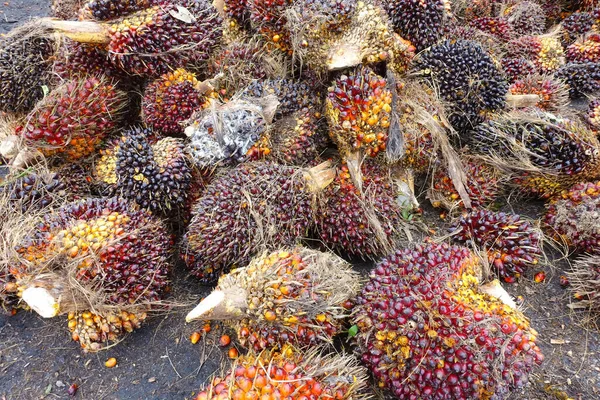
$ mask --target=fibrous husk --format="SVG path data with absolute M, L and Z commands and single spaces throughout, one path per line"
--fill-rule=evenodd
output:
M 567 275 L 569 283 L 569 290 L 577 301 L 568 306 L 573 309 L 587 309 L 591 311 L 595 314 L 600 312 L 600 255 L 585 255 L 576 259 Z

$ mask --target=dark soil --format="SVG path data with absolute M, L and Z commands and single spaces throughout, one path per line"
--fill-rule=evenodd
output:
M 222 331 L 217 325 L 195 345 L 190 344 L 189 335 L 202 327 L 198 324 L 185 324 L 184 315 L 199 298 L 207 294 L 211 288 L 201 286 L 180 267 L 174 275 L 173 298 L 182 305 L 160 315 L 154 316 L 141 328 L 110 349 L 96 354 L 82 354 L 77 343 L 70 339 L 65 318 L 44 320 L 35 314 L 22 311 L 13 316 L 0 315 L 0 399 L 69 399 L 67 392 L 70 385 L 75 384 L 79 386 L 75 399 L 178 399 L 191 398 L 194 392 L 222 365 L 226 365 L 226 350 L 215 345 Z M 531 270 L 518 284 L 506 285 L 509 293 L 524 298 L 521 307 L 539 333 L 540 346 L 546 358 L 542 366 L 535 369 L 526 388 L 514 394 L 511 399 L 537 400 L 544 399 L 600 399 L 600 333 L 589 323 L 585 313 L 571 311 L 567 306 L 571 301 L 566 290 L 559 285 L 559 278 L 568 267 L 568 262 L 549 248 L 550 257 L 547 263 Z M 18 23 L 37 15 L 47 15 L 49 8 L 47 0 L 12 0 L 0 4 L 0 33 L 11 29 Z M 515 202 L 514 211 L 537 219 L 543 207 L 540 203 Z M 442 235 L 445 229 L 435 210 L 425 207 L 424 219 Z M 546 271 L 546 282 L 533 283 L 533 275 L 539 271 Z M 109 370 L 103 364 L 111 356 L 118 360 L 118 366 Z M 426 207 L 427 200 L 421 199 L 422 204 Z

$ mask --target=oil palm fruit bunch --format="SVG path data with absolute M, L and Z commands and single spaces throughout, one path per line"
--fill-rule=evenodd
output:
M 163 0 L 87 0 L 80 10 L 79 15 L 80 19 L 86 20 L 91 19 L 99 21 L 104 21 L 111 20 L 128 15 L 135 12 L 140 11 L 165 2 L 167 1 Z
M 44 89 L 49 90 L 52 86 L 51 67 L 52 63 L 51 58 L 54 54 L 55 41 L 44 31 L 40 32 L 35 25 L 25 25 L 14 30 L 0 40 L 0 111 L 14 113 L 27 113 L 34 107 L 36 103 L 44 97 Z
M 555 75 L 558 79 L 564 80 L 569 85 L 569 93 L 571 98 L 578 98 L 594 94 L 600 91 L 600 63 L 585 62 L 583 63 L 569 63 L 560 68 Z
M 24 213 L 28 210 L 37 210 L 49 207 L 60 199 L 66 199 L 68 192 L 67 186 L 60 176 L 49 171 L 39 171 L 27 170 L 22 173 L 15 176 L 8 176 L 0 180 L 0 196 L 7 196 L 8 202 L 7 206 L 20 208 Z
M 326 113 L 330 126 L 330 135 L 343 157 L 361 151 L 372 158 L 386 150 L 392 107 L 392 93 L 387 88 L 386 79 L 376 74 L 368 67 L 358 67 L 349 75 L 341 75 L 328 90 L 326 105 Z
M 535 1 L 524 1 L 511 4 L 504 10 L 504 14 L 513 31 L 518 35 L 532 35 L 541 34 L 545 31 L 546 23 L 546 13 L 542 6 Z
M 583 35 L 591 31 L 594 26 L 595 21 L 591 13 L 585 12 L 576 12 L 565 18 L 561 23 L 563 32 L 563 37 L 564 41 L 568 44 L 573 42 Z
M 408 249 L 399 250 L 380 261 L 371 273 L 370 279 L 357 299 L 354 318 L 359 330 L 357 337 L 363 363 L 369 367 L 380 387 L 389 390 L 399 399 L 505 398 L 509 392 L 527 383 L 529 373 L 534 365 L 541 363 L 543 357 L 536 343 L 537 332 L 531 328 L 527 319 L 517 310 L 511 298 L 495 280 L 495 285 L 480 286 L 480 260 L 467 248 L 440 243 L 424 243 Z
M 100 184 L 105 186 L 109 194 L 116 194 L 136 203 L 141 207 L 159 215 L 169 216 L 181 210 L 187 200 L 187 193 L 191 183 L 191 170 L 187 163 L 183 140 L 174 138 L 154 139 L 152 130 L 135 127 L 125 132 L 119 141 L 101 152 L 101 157 L 95 167 L 95 175 Z
M 54 89 L 42 100 L 35 107 L 28 116 L 24 125 L 16 130 L 24 137 L 31 147 L 41 150 L 46 156 L 58 155 L 70 161 L 77 160 L 92 154 L 105 137 L 117 128 L 120 122 L 120 117 L 127 104 L 126 95 L 115 87 L 114 83 L 107 78 L 90 76 L 90 77 L 68 81 Z
M 509 41 L 514 35 L 512 28 L 506 17 L 480 17 L 470 21 L 470 25 L 475 28 L 495 36 L 503 42 Z
M 510 84 L 519 79 L 523 78 L 527 75 L 536 73 L 537 68 L 533 62 L 524 58 L 516 58 L 504 57 L 501 62 L 503 70 Z
M 51 16 L 56 18 L 72 20 L 77 19 L 79 11 L 83 6 L 87 0 L 51 0 Z
M 313 204 L 315 193 L 328 185 L 334 179 L 334 172 L 326 162 L 310 169 L 305 169 L 262 162 L 243 164 L 214 178 L 194 207 L 192 220 L 184 237 L 182 247 L 182 255 L 191 273 L 205 281 L 215 280 L 221 273 L 226 272 L 232 267 L 240 267 L 246 265 L 252 256 L 266 247 L 292 245 L 297 240 L 307 236 L 315 218 Z
M 414 57 L 415 49 L 411 43 L 394 32 L 387 13 L 384 8 L 375 2 L 361 2 L 356 3 L 356 9 L 348 26 L 341 36 L 330 43 L 326 63 L 328 70 L 337 70 L 359 65 L 363 63 L 373 64 L 371 63 L 385 62 L 388 68 L 399 74 L 406 72 L 409 64 Z
M 100 44 L 110 54 L 110 58 L 115 65 L 132 75 L 157 76 L 192 62 L 201 62 L 207 60 L 222 34 L 221 18 L 207 0 L 183 0 L 176 4 L 165 2 L 133 13 L 119 19 L 106 22 L 45 20 L 45 24 L 72 39 L 80 42 Z
M 600 99 L 594 99 L 589 102 L 586 118 L 588 125 L 594 130 L 600 130 Z
M 547 34 L 543 35 L 527 35 L 511 40 L 507 45 L 507 56 L 514 58 L 523 58 L 533 62 L 537 68 L 539 73 L 552 73 L 559 69 L 565 63 L 564 50 L 560 40 L 553 34 Z
M 593 254 L 600 254 L 600 239 L 598 210 L 600 206 L 600 181 L 574 184 L 570 189 L 564 191 L 557 197 L 547 204 L 545 216 L 543 221 L 545 230 L 548 235 L 565 244 L 575 251 Z
M 598 255 L 588 255 L 577 258 L 572 266 L 572 270 L 567 273 L 567 277 L 569 282 L 569 289 L 577 303 L 568 305 L 574 309 L 587 309 L 594 312 L 600 311 L 599 295 L 600 293 L 600 259 Z
M 596 63 L 600 62 L 600 34 L 590 34 L 568 46 L 565 53 L 568 62 L 579 63 L 591 62 Z
M 247 0 L 247 7 L 249 12 L 252 25 L 261 35 L 268 42 L 274 47 L 285 53 L 291 52 L 291 40 L 289 31 L 286 26 L 287 20 L 286 11 L 292 4 L 294 0 Z
M 306 82 L 287 78 L 273 80 L 257 80 L 251 83 L 243 92 L 242 96 L 253 98 L 260 98 L 272 95 L 276 97 L 279 103 L 276 112 L 275 117 L 280 118 L 298 111 L 307 111 L 310 109 L 318 109 L 320 101 L 318 92 Z
M 581 123 L 547 113 L 533 112 L 515 112 L 489 121 L 478 126 L 472 134 L 474 149 L 483 155 L 489 155 L 499 167 L 515 174 L 515 183 L 523 190 L 542 197 L 549 197 L 579 181 L 597 177 L 599 172 L 597 167 L 600 160 L 600 144 L 594 133 Z
M 53 317 L 62 313 L 73 313 L 69 318 L 69 327 L 73 333 L 73 339 L 78 340 L 84 349 L 92 351 L 98 350 L 106 340 L 112 340 L 111 332 L 118 333 L 119 326 L 126 331 L 137 326 L 134 319 L 131 324 L 125 324 L 126 319 L 122 316 L 118 319 L 112 318 L 118 310 L 140 316 L 154 304 L 161 300 L 168 286 L 169 259 L 172 240 L 163 223 L 151 214 L 120 198 L 102 198 L 85 200 L 69 203 L 46 215 L 36 226 L 34 232 L 19 243 L 17 249 L 21 262 L 10 271 L 16 280 L 19 297 L 34 310 L 44 317 Z M 105 310 L 89 317 L 82 311 L 88 309 Z M 104 317 L 109 325 L 105 326 Z
M 569 103 L 569 86 L 561 80 L 556 79 L 550 76 L 535 74 L 529 74 L 515 80 L 509 88 L 509 93 L 513 95 L 526 95 L 533 94 L 539 96 L 539 101 L 534 105 L 539 109 L 550 112 L 560 112 L 568 107 Z
M 361 166 L 361 186 L 354 183 L 347 165 L 343 164 L 337 172 L 335 180 L 324 190 L 316 218 L 317 230 L 319 237 L 325 246 L 339 253 L 364 259 L 373 259 L 386 254 L 390 251 L 398 234 L 397 230 L 402 220 L 402 210 L 396 199 L 397 191 L 389 171 L 369 161 Z
M 450 4 L 448 0 L 400 0 L 400 1 L 388 0 L 384 1 L 385 7 L 395 31 L 402 37 L 410 41 L 418 52 L 419 52 L 437 43 L 443 35 L 443 27 L 450 15 Z
M 490 57 L 479 44 L 471 41 L 459 40 L 455 41 L 447 41 L 432 47 L 419 55 L 414 68 L 424 76 L 429 78 L 433 86 L 438 89 L 441 99 L 447 103 L 447 111 L 449 122 L 458 132 L 464 132 L 486 119 L 491 113 L 502 110 L 505 105 L 508 85 L 503 75 Z
M 63 79 L 67 80 L 69 79 L 84 78 L 90 75 L 98 76 L 103 75 L 117 79 L 122 79 L 126 75 L 110 61 L 108 52 L 99 45 L 95 44 L 80 43 L 66 38 L 60 47 L 53 66 L 53 72 Z
M 428 192 L 428 197 L 434 207 L 442 207 L 448 210 L 452 210 L 456 209 L 485 207 L 495 202 L 501 194 L 504 188 L 504 180 L 502 172 L 493 166 L 481 160 L 469 157 L 464 160 L 463 164 L 466 178 L 465 187 L 466 192 L 470 200 L 470 207 L 465 205 L 464 201 L 457 188 L 446 167 L 437 165 L 434 171 L 431 187 Z
M 302 348 L 330 341 L 341 329 L 343 321 L 351 312 L 345 306 L 358 292 L 360 288 L 359 274 L 346 262 L 333 254 L 298 247 L 291 249 L 282 249 L 255 257 L 247 267 L 236 269 L 221 277 L 215 290 L 185 317 L 187 322 L 198 319 L 207 320 L 226 320 L 235 330 L 242 345 L 257 352 L 266 349 L 284 345 L 288 343 Z
M 215 377 L 193 400 L 254 399 L 272 397 L 293 400 L 317 398 L 343 400 L 363 400 L 370 397 L 364 393 L 367 379 L 366 371 L 353 357 L 344 355 L 325 355 L 320 347 L 303 353 L 289 345 L 284 348 L 258 354 L 251 353 L 236 360 L 231 370 L 219 377 Z
M 201 82 L 197 80 L 195 74 L 184 69 L 180 68 L 163 75 L 149 84 L 145 89 L 142 101 L 142 121 L 149 127 L 166 135 L 173 135 L 182 134 L 184 129 L 182 123 L 188 120 L 194 112 L 206 105 L 208 101 L 206 94 L 207 88 L 203 88 Z
M 531 222 L 517 214 L 491 211 L 482 209 L 470 211 L 464 214 L 454 222 L 450 232 L 454 234 L 455 240 L 474 246 L 475 250 L 481 250 L 485 251 L 491 269 L 506 282 L 512 283 L 518 278 L 530 267 L 538 263 L 542 253 L 542 234 Z
M 266 131 L 273 117 L 272 108 L 267 104 L 273 100 L 267 98 L 264 102 L 258 101 L 247 101 L 243 99 L 237 99 L 224 103 L 215 103 L 211 107 L 194 114 L 190 120 L 190 124 L 185 130 L 185 134 L 189 138 L 188 153 L 193 164 L 199 168 L 207 168 L 219 165 L 229 165 L 244 161 L 253 154 L 253 147 Z
M 248 21 L 249 17 L 248 0 L 223 0 L 223 10 L 226 16 L 237 23 L 244 25 Z

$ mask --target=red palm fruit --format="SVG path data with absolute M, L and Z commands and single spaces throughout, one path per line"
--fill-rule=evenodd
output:
M 580 40 L 577 41 L 567 47 L 565 52 L 567 61 L 573 63 L 580 63 L 591 62 L 596 63 L 600 62 L 600 34 L 592 34 L 586 36 Z
M 206 0 L 183 0 L 175 4 L 166 2 L 130 14 L 120 19 L 107 22 L 43 20 L 46 25 L 79 42 L 100 44 L 110 55 L 110 59 L 116 66 L 133 75 L 150 76 L 158 76 L 192 62 L 206 61 L 222 35 L 221 18 L 215 8 Z
M 286 9 L 292 5 L 292 0 L 247 0 L 247 6 L 251 21 L 258 31 L 268 42 L 284 52 L 289 52 L 291 49 L 291 39 L 289 31 L 286 26 Z
M 600 294 L 600 260 L 599 255 L 593 255 L 579 256 L 572 265 L 572 269 L 567 274 L 566 278 L 569 284 L 569 290 L 577 302 L 569 306 L 574 309 L 587 309 L 595 313 L 600 312 L 599 292 Z
M 479 160 L 468 158 L 464 164 L 466 177 L 465 188 L 467 193 L 471 201 L 471 207 L 485 207 L 496 201 L 500 195 L 503 189 L 503 184 L 502 173 L 494 167 Z M 435 171 L 431 186 L 428 192 L 428 197 L 434 207 L 442 207 L 448 210 L 452 210 L 457 207 L 464 208 L 463 201 L 452 180 L 444 167 L 439 166 Z
M 74 318 L 79 316 L 78 310 L 91 308 L 97 310 L 99 321 L 93 318 L 96 328 L 105 331 L 100 320 L 107 319 L 112 323 L 111 316 L 121 310 L 141 315 L 162 298 L 168 286 L 169 259 L 172 240 L 163 223 L 152 215 L 119 198 L 101 198 L 68 203 L 59 209 L 45 215 L 34 231 L 17 245 L 20 263 L 10 271 L 16 280 L 20 297 L 37 312 L 46 317 L 52 317 L 65 312 L 74 312 Z M 86 350 L 97 350 L 101 343 L 112 337 L 79 335 L 75 338 Z M 126 331 L 135 328 L 137 322 L 125 323 L 125 319 L 120 326 Z M 79 329 L 84 326 L 78 321 L 69 324 L 70 330 Z
M 318 399 L 364 400 L 370 397 L 365 393 L 366 379 L 366 372 L 353 357 L 344 355 L 325 355 L 321 353 L 323 349 L 319 348 L 306 352 L 302 352 L 290 346 L 285 346 L 280 350 L 264 352 L 257 355 L 253 353 L 237 358 L 230 371 L 220 377 L 216 377 L 194 397 L 195 400 L 248 399 L 273 399 L 277 398 L 293 400 Z
M 357 337 L 362 361 L 372 372 L 379 386 L 390 390 L 397 399 L 484 398 L 504 398 L 513 390 L 528 383 L 528 375 L 534 365 L 541 363 L 543 357 L 536 343 L 537 332 L 531 328 L 527 319 L 519 312 L 511 298 L 496 281 L 491 285 L 480 286 L 479 275 L 481 266 L 477 257 L 466 248 L 444 244 L 424 243 L 408 249 L 399 250 L 380 261 L 371 273 L 370 279 L 357 299 L 354 319 L 359 331 Z
M 535 74 L 536 68 L 533 62 L 528 60 L 524 58 L 502 58 L 502 65 L 504 72 L 508 79 L 509 83 L 513 83 L 517 80 L 524 78 L 528 75 Z
M 352 270 L 350 265 L 335 255 L 297 247 L 264 254 L 253 259 L 247 267 L 236 269 L 220 278 L 216 289 L 185 317 L 187 322 L 197 319 L 208 320 L 227 320 L 229 325 L 236 331 L 241 345 L 255 351 L 290 344 L 301 347 L 313 346 L 319 343 L 328 342 L 340 331 L 344 319 L 349 316 L 349 310 L 340 306 L 357 294 L 360 286 L 358 274 Z
M 516 214 L 497 212 L 483 209 L 471 211 L 462 215 L 453 225 L 451 230 L 456 240 L 472 245 L 477 250 L 481 249 L 486 252 L 490 266 L 497 276 L 508 282 L 513 282 L 515 278 L 522 276 L 526 269 L 537 264 L 542 253 L 542 239 L 541 232 L 529 221 Z
M 481 17 L 471 21 L 470 24 L 472 26 L 487 33 L 491 34 L 497 37 L 504 42 L 510 40 L 515 34 L 511 26 L 506 17 Z
M 508 56 L 512 58 L 523 58 L 533 62 L 540 73 L 552 73 L 559 69 L 565 63 L 563 47 L 559 39 L 551 35 L 527 35 L 511 40 L 507 45 Z
M 339 169 L 335 181 L 325 189 L 319 205 L 316 222 L 319 237 L 325 246 L 339 253 L 354 257 L 366 259 L 373 259 L 388 253 L 398 233 L 397 228 L 401 223 L 402 211 L 396 200 L 396 187 L 390 176 L 390 171 L 373 163 L 366 163 L 361 167 L 362 183 L 360 191 L 353 181 L 347 165 L 342 165 Z
M 566 244 L 574 251 L 596 254 L 600 254 L 600 236 L 597 228 L 599 223 L 598 210 L 600 203 L 600 181 L 576 184 L 568 190 L 563 191 L 559 196 L 547 204 L 544 220 L 544 228 L 547 234 L 559 241 Z
M 391 116 L 392 93 L 386 88 L 386 80 L 366 67 L 358 67 L 352 75 L 343 75 L 337 79 L 329 90 L 326 103 L 326 112 L 330 125 L 330 136 L 344 156 L 363 150 L 367 155 L 374 157 L 386 149 Z
M 100 45 L 94 44 L 79 43 L 66 38 L 65 41 L 61 47 L 54 63 L 54 72 L 64 79 L 80 78 L 84 78 L 88 75 L 94 75 L 99 76 L 104 75 L 116 78 L 123 78 L 125 74 L 119 69 L 114 66 L 110 60 L 108 52 Z
M 216 177 L 209 185 L 194 207 L 192 220 L 184 237 L 182 249 L 183 257 L 192 274 L 204 280 L 213 280 L 233 266 L 245 266 L 253 255 L 262 250 L 266 246 L 290 245 L 300 238 L 306 237 L 314 222 L 313 195 L 332 181 L 334 172 L 326 162 L 310 170 L 261 162 L 243 164 Z
M 229 18 L 231 18 L 237 22 L 243 24 L 248 20 L 249 16 L 249 11 L 248 6 L 249 0 L 224 0 L 223 5 L 224 11 Z
M 105 78 L 90 77 L 86 79 L 79 79 L 68 81 L 55 89 L 39 103 L 27 117 L 25 125 L 19 128 L 18 132 L 28 141 L 31 146 L 40 150 L 46 155 L 59 155 L 71 161 L 76 160 L 92 154 L 105 137 L 118 127 L 120 116 L 127 103 L 125 94 L 116 88 L 112 82 Z
M 600 130 L 600 99 L 595 99 L 589 102 L 586 118 L 586 121 L 593 130 Z
M 509 93 L 515 95 L 521 95 L 534 94 L 539 96 L 539 100 L 535 106 L 544 111 L 555 112 L 559 112 L 567 107 L 569 103 L 569 87 L 562 81 L 549 76 L 531 74 L 516 79 L 509 88 Z
M 165 135 L 175 135 L 184 133 L 182 123 L 188 120 L 194 112 L 200 109 L 208 103 L 205 94 L 205 90 L 200 87 L 200 82 L 196 79 L 196 75 L 181 68 L 174 71 L 166 73 L 156 80 L 150 83 L 145 90 L 142 101 L 142 120 L 149 127 Z

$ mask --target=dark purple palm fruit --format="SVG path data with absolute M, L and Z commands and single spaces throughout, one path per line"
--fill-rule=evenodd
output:
M 522 78 L 527 75 L 535 73 L 537 69 L 536 68 L 534 63 L 524 58 L 502 58 L 502 67 L 507 78 L 510 83 Z
M 471 211 L 464 214 L 454 222 L 451 230 L 456 240 L 474 246 L 476 250 L 482 250 L 486 253 L 490 266 L 495 274 L 506 282 L 512 283 L 522 275 L 526 269 L 538 263 L 542 252 L 542 239 L 541 232 L 529 220 L 523 219 L 519 214 L 505 213 L 481 209 Z
M 505 398 L 512 391 L 525 385 L 533 366 L 542 362 L 543 356 L 536 344 L 537 333 L 498 282 L 482 286 L 479 278 L 481 267 L 479 258 L 466 248 L 440 243 L 427 242 L 407 249 L 397 251 L 380 261 L 371 273 L 370 279 L 357 299 L 354 321 L 358 328 L 357 340 L 363 363 L 371 370 L 379 386 L 389 391 L 398 399 L 442 399 Z
M 567 245 L 574 251 L 600 255 L 600 220 L 598 211 L 600 207 L 600 181 L 579 183 L 564 191 L 557 197 L 547 204 L 543 225 L 546 234 L 559 242 Z
M 594 24 L 594 19 L 591 13 L 585 12 L 577 12 L 572 14 L 566 18 L 562 22 L 563 34 L 563 38 L 565 43 L 569 44 L 573 42 L 582 35 L 590 31 Z
M 481 17 L 470 21 L 470 25 L 475 28 L 495 36 L 503 42 L 509 41 L 515 34 L 513 30 L 512 26 L 505 17 Z
M 290 245 L 299 239 L 306 237 L 314 225 L 315 216 L 314 203 L 315 193 L 328 185 L 333 179 L 334 172 L 326 162 L 310 169 L 305 169 L 263 162 L 242 164 L 222 174 L 214 179 L 194 206 L 192 220 L 183 239 L 182 248 L 182 256 L 192 274 L 205 281 L 213 281 L 232 267 L 240 267 L 246 265 L 254 254 L 270 246 Z
M 79 18 L 84 20 L 91 19 L 99 21 L 104 21 L 111 20 L 122 17 L 147 8 L 167 2 L 167 0 L 87 0 L 80 9 L 79 14 Z
M 564 80 L 568 85 L 570 89 L 569 92 L 571 98 L 580 98 L 588 95 L 592 95 L 600 91 L 600 63 L 588 62 L 581 63 L 568 63 L 559 69 L 555 75 L 558 79 Z

